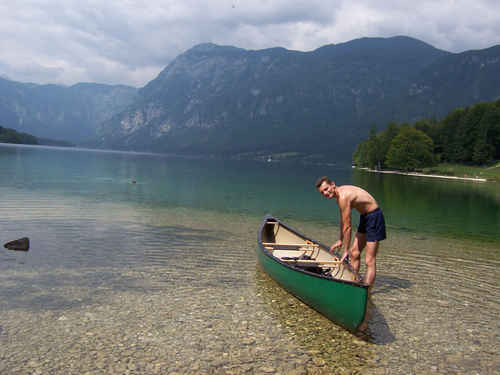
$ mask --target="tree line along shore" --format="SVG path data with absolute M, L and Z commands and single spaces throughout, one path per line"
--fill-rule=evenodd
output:
M 58 140 L 44 138 L 40 138 L 27 133 L 17 131 L 13 129 L 0 126 L 0 143 L 22 144 L 31 145 L 59 146 L 64 147 L 73 147 L 74 145 L 70 142 Z
M 26 133 L 16 131 L 16 130 L 0 126 L 0 142 L 3 143 L 25 144 L 34 145 L 38 145 L 39 143 L 37 137 Z
M 376 126 L 372 126 L 369 137 L 358 144 L 352 157 L 354 166 L 368 170 L 417 175 L 451 176 L 476 180 L 486 179 L 500 182 L 500 99 L 495 101 L 478 103 L 468 107 L 455 109 L 440 121 L 433 119 L 423 119 L 411 124 L 407 123 L 397 124 L 391 122 L 385 130 L 377 132 Z M 45 139 L 0 126 L 0 142 L 36 145 L 75 146 L 68 142 Z
M 370 170 L 407 174 L 433 175 L 452 176 L 471 179 L 477 179 L 500 180 L 500 103 L 500 99 L 495 101 L 478 103 L 468 107 L 455 109 L 440 121 L 433 119 L 423 119 L 412 124 L 406 123 L 400 124 L 390 123 L 386 129 L 379 133 L 373 125 L 368 138 L 359 143 L 353 154 L 353 166 Z

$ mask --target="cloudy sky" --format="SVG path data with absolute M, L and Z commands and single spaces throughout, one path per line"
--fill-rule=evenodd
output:
M 79 82 L 119 83 L 141 87 L 154 78 L 174 58 L 194 45 L 205 42 L 235 46 L 248 49 L 260 49 L 279 46 L 300 51 L 310 51 L 326 44 L 346 42 L 361 37 L 385 37 L 405 35 L 419 39 L 441 49 L 454 52 L 485 48 L 500 44 L 500 0 L 494 0 L 355 0 L 67 0 L 0 0 L 0 76 L 23 82 L 53 83 L 69 85 Z

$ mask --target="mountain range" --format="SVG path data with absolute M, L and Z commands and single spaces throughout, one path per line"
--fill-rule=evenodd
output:
M 81 83 L 68 87 L 50 84 L 44 85 L 17 82 L 4 78 L 0 78 L 0 126 L 11 128 L 34 135 L 41 138 L 49 138 L 68 141 L 76 143 L 90 142 L 95 143 L 96 131 L 98 125 L 107 120 L 133 103 L 138 90 L 132 87 L 121 85 L 109 85 L 89 83 Z
M 0 79 L 0 124 L 37 135 L 79 142 L 91 139 L 90 145 L 103 148 L 176 153 L 229 155 L 283 153 L 319 154 L 328 159 L 349 159 L 356 144 L 367 135 L 373 124 L 381 131 L 390 122 L 411 122 L 423 118 L 441 118 L 451 110 L 478 102 L 494 100 L 500 97 L 500 46 L 460 53 L 450 53 L 409 37 L 399 36 L 390 38 L 363 38 L 340 44 L 327 45 L 310 52 L 301 52 L 278 48 L 251 50 L 212 44 L 197 45 L 177 57 L 154 79 L 142 88 L 88 84 L 80 84 L 66 88 L 61 86 L 24 84 Z

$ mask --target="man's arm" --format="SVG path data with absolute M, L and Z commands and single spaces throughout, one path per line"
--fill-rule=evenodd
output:
M 342 238 L 341 239 L 344 246 L 344 251 L 341 260 L 342 262 L 346 258 L 349 252 L 350 244 L 352 235 L 351 220 L 351 208 L 348 199 L 339 199 L 339 203 L 338 201 L 341 217 L 341 234 Z
M 339 240 L 338 240 L 331 246 L 330 250 L 332 253 L 335 249 L 340 248 L 342 247 L 343 239 L 344 238 L 343 233 L 343 221 L 342 214 L 341 212 L 340 219 L 340 235 Z

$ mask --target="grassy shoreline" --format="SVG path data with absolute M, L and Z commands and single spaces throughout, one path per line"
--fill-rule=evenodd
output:
M 493 182 L 500 182 L 500 162 L 498 162 L 493 165 L 488 167 L 471 166 L 456 164 L 443 163 L 433 167 L 425 168 L 417 172 L 409 172 L 393 170 L 375 170 L 368 168 L 357 168 L 371 172 L 406 175 L 421 177 L 446 178 L 482 182 L 486 181 Z
M 438 164 L 437 166 L 423 169 L 423 173 L 432 174 L 440 174 L 449 176 L 476 178 L 485 179 L 491 181 L 500 182 L 500 162 L 496 162 L 496 163 L 492 165 L 487 167 L 481 166 L 472 166 L 456 164 L 450 164 L 446 163 Z

